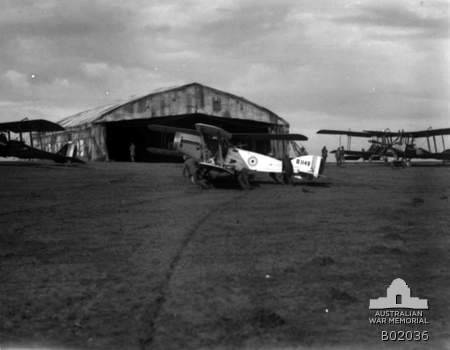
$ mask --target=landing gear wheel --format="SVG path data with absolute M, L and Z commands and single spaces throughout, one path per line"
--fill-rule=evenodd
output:
M 269 173 L 270 178 L 276 182 L 278 184 L 284 183 L 281 181 L 280 180 L 277 175 L 279 174 L 273 173 Z
M 249 175 L 245 168 L 243 170 L 237 173 L 237 180 L 239 184 L 242 189 L 247 190 L 251 189 L 251 186 L 249 182 Z
M 211 188 L 211 185 L 209 179 L 209 171 L 206 169 L 204 169 L 200 168 L 201 169 L 198 169 L 195 178 L 196 176 L 194 183 L 203 189 L 207 189 Z
M 402 159 L 401 162 L 403 168 L 406 168 L 407 166 L 407 160 L 406 159 Z
M 284 184 L 293 184 L 293 167 L 291 161 L 289 157 L 285 156 L 283 159 L 282 163 L 283 171 L 283 180 Z

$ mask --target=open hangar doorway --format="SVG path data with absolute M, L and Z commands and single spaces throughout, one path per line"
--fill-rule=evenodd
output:
M 269 133 L 270 128 L 270 124 L 250 120 L 216 117 L 200 114 L 188 115 L 155 118 L 127 120 L 105 123 L 106 131 L 106 144 L 110 161 L 130 161 L 130 145 L 133 143 L 135 147 L 135 161 L 140 162 L 175 162 L 183 160 L 180 156 L 176 156 L 173 147 L 173 140 L 174 134 L 151 131 L 146 126 L 150 124 L 166 125 L 176 127 L 191 129 L 195 129 L 195 123 L 202 123 L 209 124 L 220 127 L 231 133 Z M 240 147 L 265 154 L 270 153 L 271 149 L 270 141 L 258 140 L 243 140 L 236 140 Z M 161 153 L 150 152 L 150 150 L 160 149 Z M 165 149 L 170 152 L 164 152 Z

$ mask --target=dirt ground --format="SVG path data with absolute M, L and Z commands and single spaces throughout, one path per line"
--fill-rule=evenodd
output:
M 41 163 L 2 163 L 0 171 L 0 348 L 36 347 L 74 349 L 273 349 L 450 348 L 450 244 L 449 227 L 450 167 L 427 166 L 399 169 L 376 164 L 327 165 L 326 176 L 318 185 L 283 186 L 260 177 L 256 188 L 248 192 L 234 188 L 198 189 L 182 178 L 180 164 L 95 163 L 79 166 L 66 166 Z M 430 324 L 422 327 L 430 332 L 429 342 L 382 342 L 379 335 L 383 327 L 369 324 L 369 299 L 385 296 L 388 285 L 397 277 L 403 278 L 411 288 L 412 296 L 427 298 L 430 306 L 427 314 Z

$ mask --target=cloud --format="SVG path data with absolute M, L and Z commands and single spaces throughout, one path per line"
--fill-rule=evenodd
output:
M 30 82 L 29 84 L 28 78 L 24 73 L 18 72 L 14 70 L 8 70 L 3 74 L 2 79 L 2 81 L 13 90 L 19 90 L 19 91 L 27 89 L 30 87 Z
M 358 12 L 354 14 L 339 16 L 333 19 L 336 22 L 351 25 L 357 25 L 364 28 L 371 27 L 378 31 L 378 36 L 403 38 L 410 37 L 421 37 L 430 39 L 435 38 L 447 38 L 449 34 L 448 3 L 437 3 L 438 7 L 430 7 L 426 5 L 424 0 L 419 2 L 392 2 L 373 5 L 373 4 L 362 6 Z M 373 30 L 372 35 L 377 35 Z
M 54 121 L 74 112 L 105 104 L 119 98 L 147 93 L 157 88 L 196 81 L 243 96 L 272 110 L 288 120 L 294 129 L 312 131 L 323 127 L 360 128 L 410 127 L 421 128 L 431 125 L 446 127 L 448 123 L 449 97 L 449 73 L 448 3 L 436 1 L 376 0 L 338 2 L 330 0 L 317 2 L 302 0 L 219 0 L 153 1 L 139 0 L 120 2 L 101 0 L 44 0 L 38 1 L 6 1 L 0 13 L 0 92 L 3 100 L 0 106 L 0 119 L 7 120 L 26 113 L 45 115 Z

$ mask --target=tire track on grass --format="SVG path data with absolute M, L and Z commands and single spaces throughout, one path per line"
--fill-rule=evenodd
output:
M 146 323 L 146 334 L 138 339 L 141 350 L 145 350 L 152 345 L 156 331 L 156 322 L 166 301 L 171 279 L 183 255 L 184 251 L 195 236 L 198 231 L 203 225 L 212 215 L 216 214 L 225 208 L 231 203 L 247 196 L 248 191 L 235 196 L 229 200 L 214 207 L 196 222 L 187 232 L 169 265 L 169 268 L 164 276 L 163 281 L 160 285 L 157 292 L 157 296 L 151 307 L 144 312 L 141 318 Z

